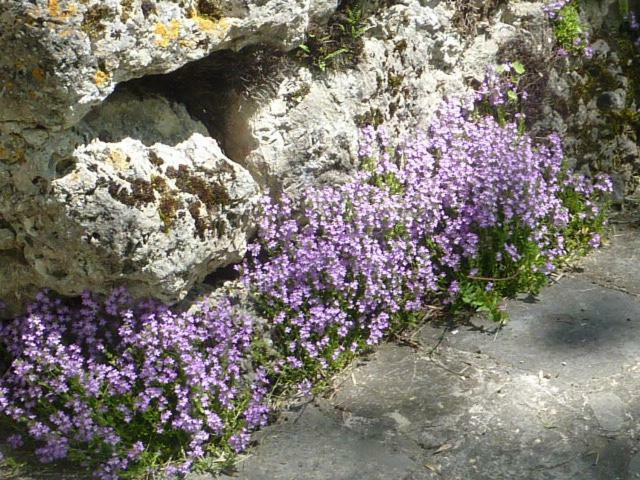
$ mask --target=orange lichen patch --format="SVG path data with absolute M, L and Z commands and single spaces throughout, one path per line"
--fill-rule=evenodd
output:
M 107 159 L 107 163 L 108 163 L 118 170 L 127 170 L 129 167 L 128 156 L 122 151 L 118 149 L 112 149 Z
M 59 3 L 59 0 L 48 0 L 48 12 L 51 17 L 57 17 L 60 15 L 61 11 Z
M 158 37 L 156 43 L 161 47 L 167 47 L 171 42 L 176 40 L 179 38 L 181 25 L 177 19 L 173 19 L 169 24 L 161 23 L 156 24 L 154 28 L 154 32 Z
M 73 28 L 65 28 L 65 29 L 58 32 L 58 34 L 60 37 L 61 38 L 67 38 L 75 34 L 76 32 L 77 31 Z
M 230 28 L 231 24 L 227 18 L 222 18 L 218 21 L 214 21 L 200 16 L 194 16 L 193 19 L 200 30 L 210 35 L 214 35 L 219 37 L 223 37 L 227 33 Z
M 101 87 L 108 83 L 110 79 L 110 74 L 106 72 L 101 70 L 97 70 L 94 77 L 95 84 L 99 87 Z
M 3 147 L 5 146 L 0 145 L 0 161 L 4 160 L 8 160 L 9 156 L 8 152 L 6 148 Z
M 38 67 L 31 69 L 31 74 L 34 79 L 35 80 L 40 83 L 44 82 L 45 78 L 45 73 L 42 68 Z
M 75 3 L 71 3 L 71 4 L 67 6 L 62 15 L 66 18 L 66 17 L 70 17 L 74 16 L 78 14 L 78 7 Z

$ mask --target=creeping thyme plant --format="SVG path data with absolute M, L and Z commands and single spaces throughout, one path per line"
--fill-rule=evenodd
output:
M 195 469 L 223 466 L 248 444 L 250 430 L 266 423 L 268 390 L 285 385 L 307 392 L 356 354 L 380 342 L 389 333 L 413 325 L 427 306 L 439 301 L 455 309 L 471 307 L 503 322 L 502 299 L 520 292 L 536 292 L 567 253 L 598 246 L 604 219 L 601 200 L 611 188 L 607 178 L 578 178 L 563 166 L 562 140 L 556 135 L 536 141 L 524 132 L 518 85 L 523 66 L 511 63 L 494 71 L 474 98 L 448 101 L 440 108 L 428 130 L 401 141 L 393 140 L 383 127 L 364 127 L 360 147 L 361 171 L 347 184 L 310 189 L 298 196 L 264 200 L 259 232 L 242 267 L 242 278 L 267 326 L 268 342 L 251 317 L 229 297 L 214 305 L 202 304 L 192 313 L 176 313 L 154 302 L 134 303 L 119 289 L 103 304 L 87 292 L 76 304 L 67 304 L 44 292 L 25 314 L 1 328 L 0 338 L 12 361 L 0 381 L 0 414 L 11 421 L 15 431 L 9 441 L 16 447 L 32 448 L 43 463 L 65 458 L 94 469 L 99 478 L 135 478 L 159 468 L 171 477 Z
M 40 294 L 27 313 L 1 330 L 0 337 L 14 360 L 0 383 L 0 412 L 20 428 L 8 439 L 15 448 L 27 444 L 42 462 L 47 463 L 67 458 L 83 466 L 96 468 L 96 476 L 103 479 L 135 478 L 150 469 L 162 467 L 168 475 L 187 472 L 208 454 L 223 463 L 236 452 L 246 448 L 249 429 L 265 423 L 267 410 L 264 401 L 266 379 L 262 370 L 257 370 L 250 385 L 241 381 L 241 365 L 251 347 L 253 328 L 251 319 L 226 300 L 214 306 L 203 303 L 195 314 L 176 314 L 160 304 L 149 302 L 134 305 L 123 290 L 116 290 L 105 303 L 98 302 L 88 293 L 84 293 L 78 305 L 69 306 L 45 293 Z

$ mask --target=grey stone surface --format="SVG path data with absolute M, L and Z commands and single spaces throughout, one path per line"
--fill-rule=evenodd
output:
M 583 270 L 582 277 L 599 285 L 620 290 L 635 296 L 640 296 L 640 268 L 634 268 L 640 264 L 640 236 L 636 228 L 627 228 L 627 220 L 622 219 L 623 224 L 613 223 L 614 228 L 609 243 L 600 249 L 597 255 L 591 255 L 581 260 L 579 265 Z
M 468 326 L 440 327 L 428 324 L 412 336 L 422 344 L 418 349 L 388 343 L 343 374 L 326 398 L 318 398 L 279 417 L 277 422 L 259 433 L 258 442 L 234 473 L 221 478 L 244 480 L 293 479 L 347 479 L 378 478 L 470 480 L 628 480 L 640 477 L 639 442 L 640 393 L 640 302 L 635 295 L 591 283 L 589 275 L 603 270 L 627 278 L 636 274 L 637 264 L 621 257 L 615 266 L 610 266 L 610 250 L 630 253 L 640 233 L 637 229 L 626 229 L 627 235 L 613 236 L 611 245 L 585 259 L 592 267 L 582 273 L 574 273 L 545 289 L 537 299 L 527 297 L 509 302 L 510 321 L 496 334 L 495 325 L 476 319 Z
M 621 399 L 616 395 L 610 392 L 600 392 L 589 395 L 588 400 L 589 405 L 593 411 L 595 417 L 601 428 L 605 430 L 614 432 L 619 430 L 623 427 L 625 420 L 625 406 Z

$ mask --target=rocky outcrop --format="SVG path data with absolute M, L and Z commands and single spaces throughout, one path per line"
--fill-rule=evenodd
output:
M 48 127 L 71 126 L 109 95 L 118 83 L 145 75 L 168 72 L 217 50 L 226 49 L 237 50 L 247 45 L 267 43 L 287 51 L 301 43 L 311 21 L 322 21 L 337 7 L 337 0 L 269 0 L 265 1 L 219 0 L 150 1 L 146 0 L 6 0 L 0 8 L 0 44 L 5 52 L 0 60 L 0 71 L 5 82 L 0 104 L 0 121 L 24 122 Z
M 431 1 L 281 0 L 119 0 L 11 0 L 0 5 L 0 43 L 4 48 L 0 66 L 0 296 L 17 309 L 38 290 L 46 286 L 68 296 L 87 288 L 103 293 L 117 285 L 126 285 L 138 296 L 152 296 L 173 304 L 210 272 L 242 258 L 253 228 L 255 203 L 261 192 L 295 191 L 304 184 L 342 181 L 358 168 L 357 147 L 359 125 L 385 123 L 391 135 L 401 138 L 427 122 L 444 97 L 461 94 L 483 78 L 487 65 L 504 60 L 505 46 L 526 34 L 549 42 L 548 25 L 543 24 L 541 2 L 467 2 Z
M 613 202 L 621 205 L 628 197 L 640 194 L 640 150 L 638 146 L 640 138 L 640 85 L 637 80 L 640 76 L 640 48 L 634 45 L 619 2 L 608 0 L 581 3 L 581 20 L 584 31 L 591 32 L 590 43 L 591 55 L 559 55 L 553 44 L 546 44 L 528 32 L 542 30 L 541 15 L 523 16 L 522 28 L 512 45 L 507 47 L 503 53 L 521 57 L 527 68 L 530 94 L 529 108 L 530 126 L 534 134 L 542 135 L 557 132 L 563 135 L 566 159 L 569 165 L 587 174 L 601 172 L 609 173 L 612 177 L 614 189 Z

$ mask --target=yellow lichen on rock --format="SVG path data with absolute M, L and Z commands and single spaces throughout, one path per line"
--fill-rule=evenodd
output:
M 161 47 L 167 47 L 171 42 L 176 40 L 179 38 L 181 25 L 177 19 L 173 19 L 169 24 L 161 23 L 156 24 L 154 28 L 154 32 L 157 36 L 156 43 Z
M 201 30 L 209 35 L 214 35 L 218 37 L 223 37 L 227 33 L 230 28 L 231 24 L 227 18 L 222 18 L 219 20 L 215 21 L 199 16 L 194 16 L 193 19 L 200 30 Z
M 59 0 L 48 0 L 48 12 L 51 17 L 57 17 L 60 15 L 61 11 L 60 9 Z
M 110 74 L 106 72 L 101 70 L 97 70 L 94 77 L 95 84 L 99 87 L 101 87 L 108 83 L 110 79 Z
M 38 67 L 36 67 L 31 70 L 31 74 L 34 79 L 38 82 L 40 83 L 44 82 L 45 78 L 45 73 L 42 68 Z
M 111 165 L 117 170 L 121 171 L 129 168 L 128 156 L 121 150 L 115 148 L 110 150 L 109 155 L 107 158 L 107 162 Z

